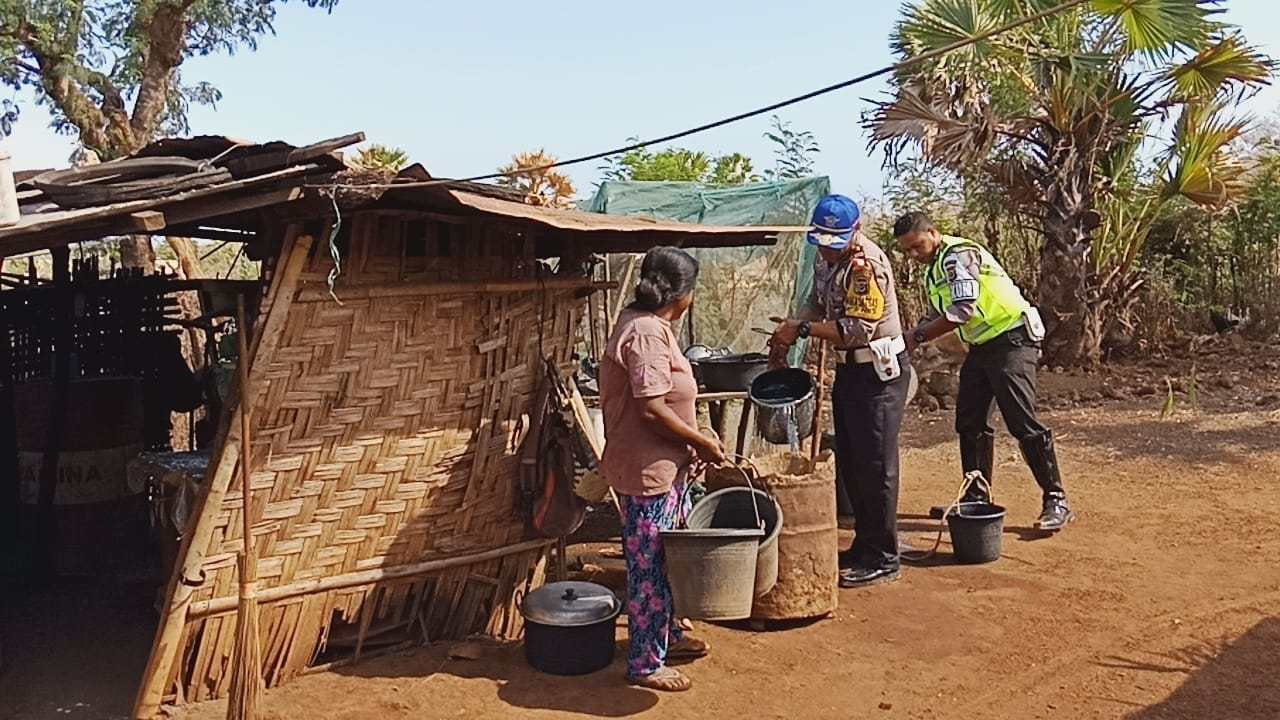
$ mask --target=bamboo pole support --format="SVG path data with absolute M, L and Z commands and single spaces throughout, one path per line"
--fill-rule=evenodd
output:
M 223 420 L 222 442 L 215 454 L 191 517 L 192 527 L 184 535 L 166 593 L 168 601 L 162 614 L 133 708 L 133 720 L 150 720 L 156 716 L 164 699 L 166 688 L 179 672 L 176 665 L 193 596 L 205 584 L 204 559 L 211 538 L 217 529 L 217 514 L 204 511 L 222 503 L 240 458 L 238 438 L 241 407 L 236 405 Z M 268 298 L 278 296 L 283 303 L 272 303 L 271 309 L 255 333 L 250 362 L 250 381 L 258 381 L 264 375 L 278 340 L 264 343 L 262 339 L 270 334 L 278 335 L 314 241 L 310 235 L 298 235 L 296 225 L 287 230 L 281 253 L 283 258 L 268 293 Z
M 810 448 L 810 462 L 812 466 L 815 462 L 821 445 L 821 424 L 820 420 L 823 406 L 825 385 L 825 373 L 827 362 L 828 345 L 826 341 L 820 341 L 816 383 L 815 402 Z

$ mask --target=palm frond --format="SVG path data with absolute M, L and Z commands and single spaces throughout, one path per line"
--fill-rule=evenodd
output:
M 1230 117 L 1222 103 L 1187 104 L 1178 120 L 1171 149 L 1172 166 L 1164 178 L 1163 197 L 1170 199 L 1180 195 L 1200 205 L 1217 208 L 1227 205 L 1240 191 L 1244 166 L 1228 152 L 1230 144 L 1243 136 L 1249 125 L 1249 119 Z
M 1209 99 L 1236 88 L 1248 90 L 1269 84 L 1276 67 L 1275 61 L 1256 48 L 1249 46 L 1240 35 L 1230 35 L 1205 48 L 1188 61 L 1172 68 L 1169 73 L 1169 79 L 1174 83 L 1176 96 L 1180 99 Z
M 1128 49 L 1132 52 L 1139 52 L 1166 58 L 1176 51 L 1202 47 L 1221 26 L 1211 18 L 1222 11 L 1216 8 L 1220 0 L 1092 0 L 1092 7 L 1096 12 L 1119 23 L 1124 31 Z
M 871 145 L 888 144 L 893 152 L 905 142 L 915 142 L 930 161 L 952 168 L 962 168 L 984 159 L 994 143 L 997 129 L 991 116 L 987 114 L 968 117 L 957 117 L 942 104 L 931 102 L 916 90 L 904 88 L 892 102 L 880 103 L 868 119 L 867 125 L 872 131 Z

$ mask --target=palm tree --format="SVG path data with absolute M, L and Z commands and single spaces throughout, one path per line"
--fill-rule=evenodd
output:
M 499 168 L 500 173 L 512 173 L 497 180 L 498 184 L 515 189 L 523 194 L 526 203 L 543 207 L 572 208 L 575 189 L 567 176 L 554 169 L 546 169 L 546 166 L 556 163 L 556 158 L 540 149 L 536 151 L 515 154 L 510 164 Z
M 360 149 L 353 160 L 354 165 L 366 170 L 386 171 L 392 174 L 399 173 L 408 163 L 408 153 L 402 149 L 379 144 L 372 144 L 367 147 Z
M 1054 364 L 1095 364 L 1100 358 L 1105 319 L 1115 314 L 1114 300 L 1127 301 L 1135 291 L 1134 261 L 1160 205 L 1179 195 L 1214 209 L 1231 201 L 1237 173 L 1226 147 L 1244 131 L 1248 121 L 1230 115 L 1232 103 L 1270 81 L 1274 63 L 1214 17 L 1221 0 L 1092 0 L 1068 10 L 898 72 L 893 79 L 894 97 L 870 113 L 865 122 L 891 162 L 908 148 L 918 151 L 928 162 L 1001 189 L 1009 208 L 1042 234 L 1039 300 L 1049 331 L 1045 353 Z M 988 31 L 1016 19 L 1054 7 L 1061 0 L 925 0 L 907 5 L 891 39 L 896 54 L 906 59 Z

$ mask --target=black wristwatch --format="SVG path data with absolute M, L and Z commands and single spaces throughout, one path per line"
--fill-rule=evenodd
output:
M 923 346 L 927 341 L 926 335 L 923 327 L 914 330 L 912 334 L 912 338 L 916 346 Z
M 802 321 L 798 326 L 798 336 L 801 338 L 809 338 L 811 331 L 811 325 L 810 321 Z

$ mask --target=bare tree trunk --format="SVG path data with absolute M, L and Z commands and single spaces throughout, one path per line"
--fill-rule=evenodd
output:
M 121 265 L 126 268 L 138 268 L 148 275 L 156 273 L 156 255 L 149 236 L 128 236 L 119 239 L 118 243 L 121 257 Z
M 1043 344 L 1045 361 L 1053 365 L 1094 367 L 1100 362 L 1103 336 L 1104 306 L 1090 289 L 1088 266 L 1088 244 L 1074 239 L 1075 232 L 1061 232 L 1049 232 L 1041 251 L 1041 267 L 1038 290 L 1039 308 L 1046 325 L 1047 336 Z
M 193 240 L 183 237 L 168 237 L 167 241 L 178 260 L 180 272 L 185 279 L 194 279 L 201 277 L 200 263 Z M 191 370 L 198 372 L 205 367 L 205 337 L 203 332 L 194 328 L 189 328 L 179 334 L 183 356 Z M 194 429 L 193 416 L 175 412 L 171 426 L 171 443 L 174 449 L 194 450 Z M 177 294 L 182 318 L 190 320 L 198 317 L 203 313 L 198 292 L 182 292 Z M 199 411 L 194 419 L 198 420 Z

